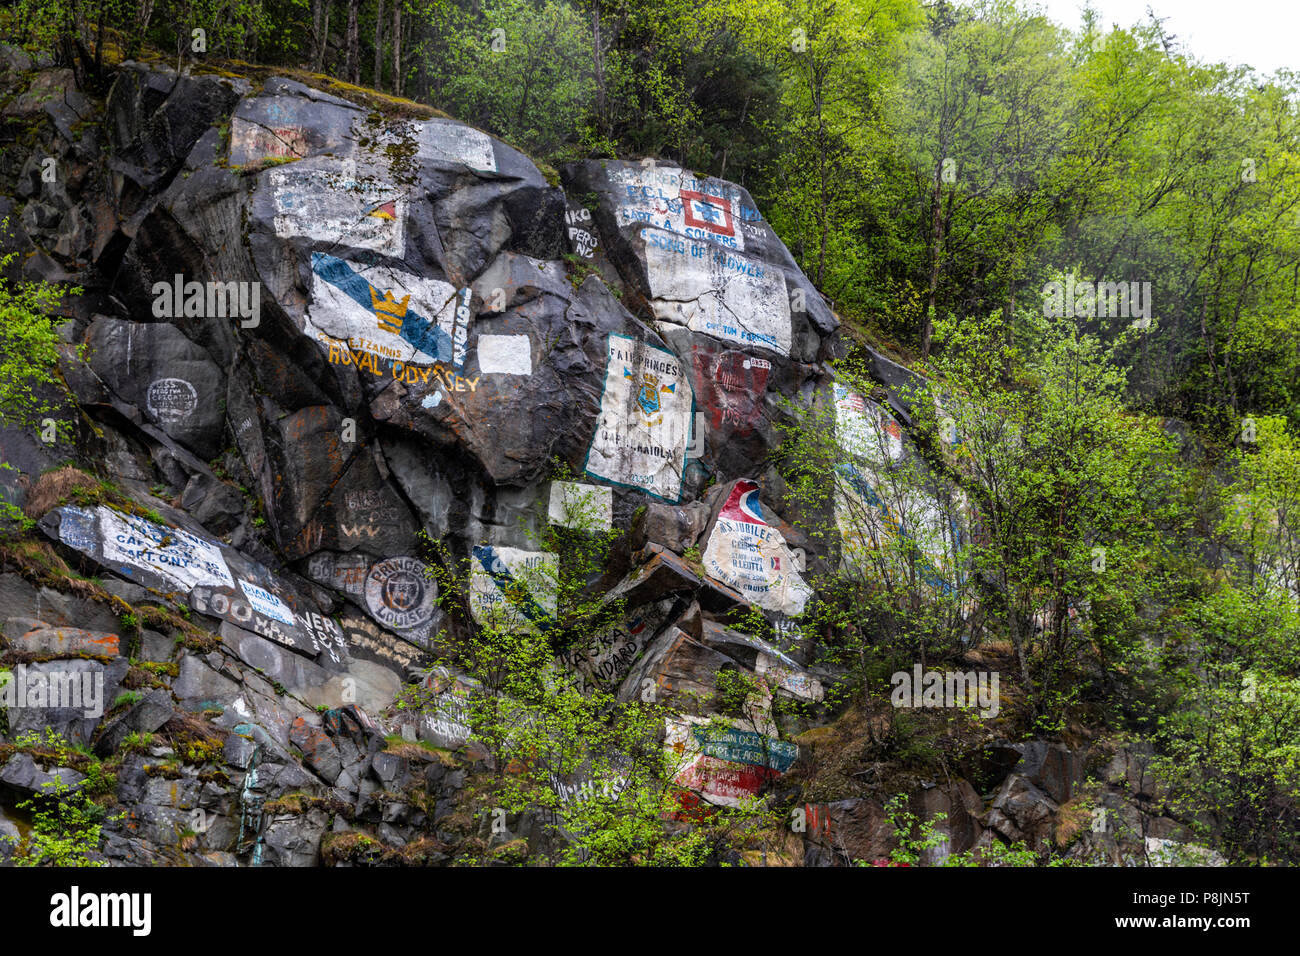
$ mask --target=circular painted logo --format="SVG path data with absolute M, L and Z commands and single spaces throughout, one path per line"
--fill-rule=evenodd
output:
M 146 405 L 149 412 L 160 423 L 178 423 L 189 417 L 197 407 L 198 399 L 196 390 L 192 384 L 182 379 L 174 378 L 163 378 L 150 383 L 146 395 Z
M 367 573 L 364 591 L 368 609 L 376 620 L 394 630 L 408 630 L 426 623 L 432 618 L 434 608 L 435 586 L 426 575 L 426 566 L 416 559 L 408 557 L 394 557 L 375 563 Z

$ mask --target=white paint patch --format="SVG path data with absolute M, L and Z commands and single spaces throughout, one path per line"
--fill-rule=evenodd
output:
M 164 378 L 153 381 L 146 391 L 146 407 L 151 416 L 157 421 L 168 424 L 180 423 L 192 415 L 198 403 L 197 391 L 190 382 L 176 378 Z
M 645 241 L 646 264 L 653 309 L 658 320 L 679 324 L 724 341 L 734 342 L 750 348 L 763 347 L 788 356 L 792 342 L 791 312 L 783 274 L 770 266 L 705 242 L 687 240 L 661 229 L 646 228 L 641 234 Z
M 125 516 L 102 506 L 96 509 L 105 560 L 110 563 L 119 562 L 153 572 L 185 592 L 197 586 L 222 586 L 234 588 L 234 580 L 217 545 L 177 528 L 164 527 L 137 516 Z
M 578 483 L 555 481 L 551 483 L 548 509 L 548 517 L 552 524 L 588 530 L 600 529 L 608 531 L 612 525 L 612 488 Z
M 486 134 L 473 128 L 452 122 L 441 122 L 433 121 L 421 125 L 417 132 L 418 148 L 417 155 L 419 159 L 447 163 L 458 163 L 479 171 L 497 171 L 497 164 L 492 139 Z
M 754 605 L 792 617 L 800 615 L 812 592 L 795 570 L 795 560 L 779 530 L 766 522 L 759 501 L 758 485 L 750 480 L 740 480 L 734 485 L 711 533 L 702 558 L 707 575 L 739 592 Z
M 888 460 L 896 461 L 902 458 L 904 449 L 901 427 L 891 414 L 878 404 L 861 396 L 837 382 L 833 387 L 836 412 L 836 430 L 840 445 L 850 456 L 865 458 L 878 464 Z
M 690 443 L 693 406 L 693 394 L 687 374 L 675 354 L 624 335 L 610 334 L 607 347 L 607 366 L 601 410 L 585 467 L 587 474 L 623 485 L 637 488 L 674 503 L 680 499 L 685 455 Z
M 436 407 L 441 403 L 443 396 L 441 390 L 437 390 L 431 395 L 426 395 L 421 402 L 422 407 L 427 408 L 432 408 Z
M 397 186 L 358 176 L 355 160 L 341 160 L 336 165 L 337 172 L 326 172 L 319 168 L 303 168 L 302 163 L 273 168 L 265 174 L 276 208 L 273 228 L 278 236 L 287 238 L 302 237 L 321 245 L 341 245 L 370 250 L 394 257 L 404 256 L 406 200 Z
M 295 621 L 294 613 L 281 599 L 271 592 L 253 583 L 241 580 L 239 584 L 249 603 L 256 612 L 288 625 L 293 625 Z
M 490 373 L 516 375 L 532 375 L 531 343 L 528 335 L 479 335 L 477 349 L 480 371 L 486 374 Z

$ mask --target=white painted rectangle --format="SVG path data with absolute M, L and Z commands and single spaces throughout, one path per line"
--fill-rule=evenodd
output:
M 612 525 L 612 491 L 611 487 L 577 483 L 556 481 L 551 483 L 548 510 L 548 517 L 551 522 L 559 526 L 609 530 Z
M 239 584 L 249 603 L 256 612 L 288 625 L 293 625 L 295 621 L 294 613 L 281 599 L 271 592 L 250 582 L 241 580 Z
M 316 166 L 306 167 L 306 162 L 273 168 L 265 174 L 275 204 L 274 231 L 283 238 L 305 237 L 322 246 L 341 245 L 371 250 L 395 257 L 404 256 L 406 200 L 399 187 L 357 174 L 356 162 L 352 160 L 337 161 L 336 171 L 326 171 Z
M 528 335 L 485 335 L 479 335 L 477 348 L 480 371 L 487 374 L 532 375 L 531 351 L 531 341 Z
M 474 128 L 456 123 L 432 121 L 424 124 L 418 129 L 418 159 L 462 164 L 476 170 L 485 171 L 497 171 L 497 164 L 492 141 L 488 135 Z

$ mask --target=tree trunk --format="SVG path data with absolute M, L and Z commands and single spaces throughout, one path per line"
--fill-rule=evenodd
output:
M 135 28 L 128 42 L 123 59 L 134 59 L 139 50 L 142 43 L 142 39 L 148 28 L 153 13 L 155 0 L 142 0 L 135 21 Z
M 382 90 L 383 42 L 383 0 L 377 0 L 377 5 L 375 17 L 374 62 L 372 82 L 373 89 Z
M 601 46 L 601 25 L 599 5 L 593 7 L 592 19 L 594 71 L 596 86 L 596 95 L 597 123 L 602 135 L 607 135 L 606 118 L 606 93 L 603 69 L 603 52 Z
M 319 37 L 319 44 L 313 66 L 314 73 L 324 73 L 324 63 L 327 51 L 332 7 L 332 0 L 320 0 L 322 11 L 322 19 Z
M 942 249 L 941 182 L 941 167 L 936 167 L 931 199 L 930 262 L 926 307 L 921 330 L 921 353 L 923 359 L 928 359 L 930 353 L 936 304 Z
M 311 0 L 311 30 L 308 60 L 309 68 L 318 71 L 321 56 L 325 43 L 322 33 L 324 24 L 326 0 Z
M 359 6 L 360 0 L 348 0 L 346 32 L 345 41 L 346 54 L 345 63 L 345 77 L 348 82 L 358 86 L 360 81 L 359 68 Z
M 402 92 L 401 55 L 402 39 L 402 10 L 400 0 L 393 0 L 393 17 L 391 35 L 393 76 L 392 83 L 393 93 L 400 96 Z

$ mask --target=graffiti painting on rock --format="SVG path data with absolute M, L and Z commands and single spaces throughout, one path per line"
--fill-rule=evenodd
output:
M 93 511 L 69 506 L 59 510 L 59 537 L 66 544 L 103 562 L 115 571 L 149 586 L 188 593 L 192 588 L 202 585 L 233 587 L 234 581 L 219 545 L 177 528 L 162 526 L 142 517 L 122 514 L 104 506 L 98 506 Z
M 901 427 L 891 414 L 881 406 L 838 383 L 832 387 L 836 411 L 836 433 L 840 444 L 846 453 L 855 458 L 864 458 L 877 463 L 900 460 L 904 453 Z
M 958 517 L 962 510 L 962 498 L 943 504 L 937 500 L 938 490 L 913 489 L 882 480 L 870 466 L 845 463 L 836 468 L 835 515 L 843 546 L 843 558 L 846 563 L 872 574 L 879 574 L 883 570 L 874 558 L 881 550 L 892 556 L 890 564 L 901 575 L 913 567 L 920 582 L 938 592 L 953 595 L 963 579 L 958 559 L 967 541 Z
M 699 385 L 697 392 L 702 395 L 711 426 L 716 429 L 726 427 L 743 436 L 751 433 L 760 423 L 762 418 L 763 398 L 772 365 L 768 361 L 740 351 L 730 350 L 715 352 L 697 348 L 694 353 L 696 380 Z
M 751 480 L 740 480 L 734 484 L 709 538 L 703 557 L 706 574 L 739 592 L 755 606 L 796 618 L 802 611 L 812 591 L 795 570 L 795 558 L 778 529 L 768 524 L 762 510 L 758 485 Z
M 739 228 L 741 215 L 737 187 L 715 180 L 699 179 L 676 167 L 646 165 L 642 166 L 617 168 L 610 171 L 610 179 L 618 188 L 621 201 L 616 208 L 616 222 L 621 227 L 642 223 L 655 226 L 692 239 L 702 240 L 737 250 L 744 250 L 744 231 Z
M 600 245 L 590 209 L 570 203 L 566 210 L 566 224 L 570 247 L 573 253 L 585 259 L 592 259 Z
M 242 166 L 256 164 L 268 159 L 298 159 L 307 155 L 310 149 L 304 127 L 295 124 L 268 126 L 236 116 L 231 118 L 230 135 L 230 162 L 232 166 Z
M 694 331 L 751 348 L 765 348 L 789 357 L 793 337 L 791 313 L 784 275 L 770 265 L 702 241 L 686 239 L 661 229 L 647 228 L 640 233 L 645 245 L 646 268 L 653 311 L 660 321 L 682 325 Z
M 410 668 L 424 666 L 430 657 L 423 648 L 397 637 L 381 628 L 371 620 L 355 616 L 346 616 L 341 619 L 341 629 L 352 657 L 382 664 L 403 677 Z
M 198 406 L 198 393 L 194 386 L 186 380 L 177 378 L 162 378 L 151 383 L 146 392 L 146 407 L 150 415 L 158 422 L 168 424 L 177 424 L 189 418 Z
M 468 329 L 457 329 L 458 290 L 447 283 L 380 266 L 365 266 L 315 251 L 312 255 L 313 297 L 307 316 L 307 333 L 315 335 L 329 351 L 331 362 L 349 364 L 337 354 L 340 345 L 370 357 L 369 368 L 375 372 L 383 361 L 428 364 L 454 361 L 458 333 L 462 348 Z M 359 366 L 364 363 L 349 356 Z
M 624 335 L 610 334 L 608 342 L 608 357 L 600 412 L 585 468 L 588 474 L 624 486 L 637 488 L 674 503 L 680 500 L 686 452 L 691 444 L 694 406 L 693 391 L 681 363 L 673 353 Z
M 432 697 L 432 702 L 419 712 L 416 730 L 420 737 L 439 747 L 460 747 L 471 737 L 473 717 L 473 698 L 482 692 L 482 688 L 474 679 L 453 672 L 445 666 L 436 666 L 423 678 L 421 689 Z
M 556 577 L 558 570 L 558 555 L 549 552 L 529 551 L 509 547 L 475 546 L 472 551 L 470 594 L 471 613 L 480 626 L 500 632 L 511 632 L 534 629 L 545 632 L 553 626 L 557 610 Z
M 766 679 L 771 687 L 782 689 L 801 699 L 815 702 L 824 699 L 824 690 L 819 679 L 798 668 L 790 666 L 790 662 L 782 657 L 760 652 L 756 658 L 755 672 Z
M 341 630 L 336 622 L 316 612 L 295 613 L 281 598 L 268 589 L 251 582 L 240 580 L 239 588 L 199 586 L 189 592 L 189 605 L 198 613 L 217 617 L 246 630 L 314 658 L 323 656 L 337 665 L 347 660 L 346 644 Z
M 400 556 L 382 560 L 372 565 L 367 572 L 364 583 L 364 597 L 366 609 L 373 619 L 392 631 L 422 644 L 428 643 L 430 628 L 436 607 L 436 587 L 426 565 L 412 557 Z
M 321 245 L 339 245 L 368 250 L 399 258 L 404 255 L 406 200 L 399 187 L 359 175 L 355 162 L 346 159 L 335 164 L 339 172 L 325 172 L 319 168 L 307 166 L 307 162 L 274 168 L 265 173 L 275 206 L 274 227 L 276 234 L 283 238 L 304 238 Z
M 566 651 L 560 657 L 562 663 L 582 676 L 580 689 L 585 692 L 590 684 L 606 690 L 614 690 L 651 640 L 661 631 L 674 605 L 671 599 L 638 608 L 617 625 Z
M 764 784 L 786 773 L 797 759 L 799 751 L 797 745 L 739 726 L 733 721 L 717 717 L 703 718 L 688 716 L 666 720 L 665 748 L 678 767 L 673 780 L 677 785 L 697 793 L 710 804 L 737 807 L 756 796 Z

